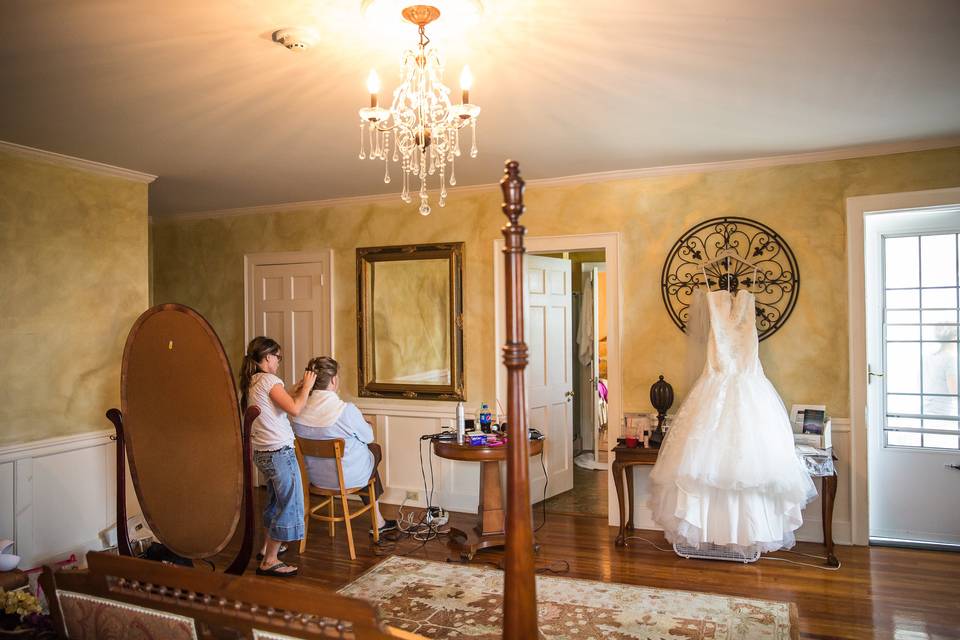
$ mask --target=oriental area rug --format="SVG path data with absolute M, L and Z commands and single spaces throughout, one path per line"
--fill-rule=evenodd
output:
M 665 639 L 702 640 L 795 640 L 798 636 L 796 606 L 791 603 L 617 584 L 552 576 L 537 576 L 539 623 L 542 637 L 556 640 L 571 639 L 661 640 Z M 462 638 L 497 640 L 501 638 L 503 573 L 499 570 L 461 564 L 449 564 L 392 556 L 338 592 L 372 602 L 388 625 L 431 638 Z

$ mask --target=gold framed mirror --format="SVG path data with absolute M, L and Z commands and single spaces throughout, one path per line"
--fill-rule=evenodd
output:
M 457 401 L 464 400 L 462 268 L 464 242 L 364 248 L 357 248 L 358 343 L 359 394 L 363 396 Z

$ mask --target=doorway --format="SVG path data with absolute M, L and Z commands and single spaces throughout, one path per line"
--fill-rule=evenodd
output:
M 547 426 L 543 472 L 539 459 L 531 463 L 531 498 L 535 504 L 547 496 L 547 511 L 607 518 L 608 524 L 618 524 L 608 453 L 621 433 L 622 407 L 619 344 L 618 234 L 605 234 L 528 238 L 524 279 L 526 316 L 525 336 L 530 352 L 527 379 L 528 416 L 531 427 Z M 502 241 L 495 242 L 495 298 L 498 309 L 503 302 Z M 601 365 L 605 374 L 606 399 L 603 403 L 595 401 Z M 497 357 L 497 388 L 500 399 L 505 399 L 504 368 Z M 600 324 L 605 329 L 577 339 L 586 317 L 595 328 Z M 556 296 L 547 309 L 540 293 L 545 288 Z M 573 460 L 587 452 L 592 465 L 578 466 Z M 504 334 L 502 322 L 498 321 L 495 343 L 502 344 Z M 590 286 L 602 280 L 588 296 L 584 291 L 584 273 Z M 581 365 L 581 343 L 592 346 L 582 354 L 589 365 Z M 560 273 L 569 273 L 566 287 L 559 286 Z M 553 397 L 540 397 L 549 386 Z
M 960 410 L 958 348 L 958 317 L 960 297 L 960 205 L 928 209 L 903 209 L 874 214 L 865 221 L 865 250 L 868 449 L 869 461 L 869 542 L 902 546 L 960 546 L 960 513 L 953 506 L 952 498 L 960 484 Z
M 604 250 L 555 252 L 528 256 L 527 270 L 533 262 L 547 260 L 566 264 L 571 274 L 568 298 L 571 309 L 570 320 L 565 326 L 567 334 L 562 344 L 558 341 L 545 345 L 556 352 L 551 359 L 566 358 L 570 373 L 570 388 L 565 390 L 565 399 L 569 409 L 571 447 L 564 465 L 572 470 L 572 484 L 550 494 L 544 506 L 547 513 L 607 517 L 607 471 L 609 467 L 608 410 L 608 383 L 606 286 L 607 282 Z M 529 340 L 530 345 L 539 344 L 539 340 Z M 531 314 L 534 321 L 537 314 Z

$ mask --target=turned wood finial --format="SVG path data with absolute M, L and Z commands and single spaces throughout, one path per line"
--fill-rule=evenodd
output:
M 503 361 L 507 369 L 507 414 L 510 436 L 507 443 L 507 491 L 504 572 L 504 600 L 503 639 L 508 640 L 524 640 L 538 638 L 535 571 L 533 555 L 535 545 L 530 504 L 529 445 L 525 404 L 524 370 L 528 359 L 528 346 L 524 343 L 523 264 L 525 228 L 517 223 L 524 211 L 523 198 L 524 183 L 519 174 L 519 163 L 507 161 L 501 184 L 504 200 L 501 208 L 510 221 L 502 229 L 505 241 L 503 250 L 505 265 L 505 313 L 506 343 L 503 348 Z
M 519 174 L 519 162 L 512 160 L 508 160 L 505 166 L 504 175 L 500 183 L 503 194 L 504 200 L 502 204 L 502 210 L 509 220 L 511 225 L 516 226 L 520 216 L 524 213 L 523 194 L 525 183 Z

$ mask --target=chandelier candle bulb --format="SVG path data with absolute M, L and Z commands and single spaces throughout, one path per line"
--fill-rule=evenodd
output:
M 460 83 L 462 91 L 462 95 L 461 104 L 469 104 L 469 92 L 472 86 L 473 78 L 472 74 L 468 65 L 465 65 L 460 76 Z
M 370 94 L 370 108 L 376 108 L 379 106 L 378 101 L 378 96 L 380 89 L 380 80 L 375 70 L 371 70 L 367 80 L 367 87 Z

